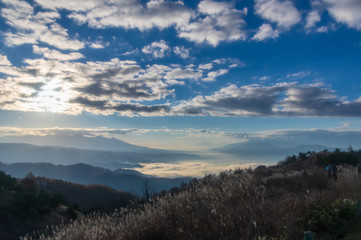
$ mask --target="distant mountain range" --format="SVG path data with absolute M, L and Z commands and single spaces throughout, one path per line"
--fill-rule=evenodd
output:
M 137 146 L 131 147 L 127 152 L 104 150 L 91 150 L 66 147 L 52 146 L 40 146 L 31 144 L 17 143 L 0 143 L 0 161 L 6 163 L 29 162 L 44 162 L 56 164 L 64 164 L 66 165 L 79 163 L 83 163 L 110 169 L 131 168 L 139 166 L 139 163 L 160 162 L 172 162 L 180 160 L 200 159 L 198 155 L 190 153 L 177 151 L 150 149 L 144 149 L 141 147 L 137 150 Z M 119 142 L 122 143 L 127 144 L 123 142 Z
M 326 149 L 330 150 L 334 150 L 334 148 L 321 145 L 298 145 L 294 143 L 288 141 L 284 141 L 276 140 L 271 142 L 269 141 L 255 140 L 242 143 L 231 144 L 223 147 L 217 148 L 212 149 L 211 151 L 229 154 L 244 160 L 261 162 L 259 161 L 279 161 L 284 159 L 290 155 L 296 155 L 300 152 L 316 151 L 317 152 Z
M 104 168 L 96 167 L 87 164 L 81 163 L 69 165 L 57 165 L 50 163 L 18 163 L 6 164 L 0 162 L 0 170 L 2 170 L 14 177 L 21 178 L 30 172 L 36 176 L 38 176 L 55 179 L 59 179 L 76 183 L 85 184 L 101 184 L 119 190 L 132 193 L 142 197 L 146 186 L 148 187 L 148 191 L 153 192 L 158 192 L 162 190 L 168 190 L 184 182 L 188 182 L 191 178 L 159 178 L 145 175 L 133 170 L 120 169 L 113 171 Z
M 107 138 L 100 136 L 88 136 L 81 134 L 77 133 L 73 134 L 69 133 L 65 134 L 66 133 L 58 134 L 41 136 L 37 135 L 15 136 L 8 136 L 0 137 L 0 143 L 22 143 L 43 146 L 54 146 L 70 148 L 74 148 L 92 150 L 110 151 L 125 152 L 151 152 L 155 150 L 150 148 L 135 145 L 113 138 Z

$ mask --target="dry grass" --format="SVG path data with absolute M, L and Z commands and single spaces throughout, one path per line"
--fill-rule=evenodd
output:
M 149 202 L 132 207 L 114 211 L 114 213 L 108 215 L 94 214 L 75 221 L 67 225 L 59 226 L 47 233 L 37 237 L 25 236 L 22 240 L 37 239 L 92 240 L 133 239 L 216 239 L 302 239 L 305 224 L 304 217 L 306 211 L 318 205 L 329 204 L 339 199 L 361 199 L 361 181 L 355 168 L 342 168 L 337 182 L 327 178 L 325 173 L 316 171 L 311 175 L 304 177 L 300 173 L 283 176 L 255 177 L 251 170 L 242 170 L 223 172 L 218 175 L 209 175 L 186 186 L 177 194 L 166 194 L 160 197 L 155 197 Z

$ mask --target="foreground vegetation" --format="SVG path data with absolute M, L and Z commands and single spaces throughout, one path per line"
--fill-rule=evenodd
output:
M 19 181 L 1 171 L 0 172 L 0 239 L 18 239 L 19 234 L 24 234 L 30 231 L 43 228 L 48 224 L 60 224 L 64 220 L 69 219 L 69 214 L 65 211 L 54 211 L 67 200 L 59 194 L 47 192 L 38 188 L 34 176 L 30 174 L 25 178 Z
M 127 205 L 137 197 L 127 193 L 117 191 L 108 187 L 97 185 L 83 185 L 35 176 L 31 174 L 22 179 L 16 179 L 0 170 L 0 240 L 15 240 L 29 232 L 45 229 L 47 225 L 58 225 L 63 223 L 67 223 L 72 219 L 95 210 L 99 212 L 108 212 L 113 211 L 115 207 L 123 207 Z
M 138 203 L 130 207 L 117 210 L 110 214 L 95 213 L 74 221 L 70 224 L 55 227 L 49 232 L 45 232 L 35 237 L 28 235 L 22 239 L 59 239 L 80 240 L 101 239 L 105 240 L 116 239 L 302 239 L 305 231 L 311 230 L 315 239 L 338 239 L 344 237 L 348 230 L 360 223 L 361 181 L 355 166 L 360 162 L 361 151 L 355 152 L 351 149 L 348 153 L 337 150 L 335 152 L 307 153 L 300 153 L 298 157 L 292 156 L 276 166 L 267 167 L 261 166 L 253 170 L 249 169 L 223 172 L 217 175 L 208 175 L 201 179 L 196 179 L 178 189 L 159 194 L 144 203 Z M 328 177 L 324 169 L 324 165 L 330 163 L 338 164 L 339 170 L 337 181 Z

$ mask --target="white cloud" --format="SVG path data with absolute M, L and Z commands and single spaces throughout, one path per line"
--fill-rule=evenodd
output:
M 165 57 L 165 55 L 170 49 L 170 48 L 164 40 L 162 40 L 158 42 L 153 42 L 152 44 L 145 46 L 142 50 L 142 52 L 146 54 L 150 54 L 154 56 L 156 58 L 161 58 Z
M 100 48 L 105 48 L 108 44 L 109 43 L 105 43 L 105 44 L 100 41 L 94 41 L 96 42 L 92 42 L 90 45 L 91 48 L 102 49 Z
M 33 44 L 37 43 L 37 39 L 35 38 L 31 35 L 23 33 L 17 33 L 15 34 L 10 32 L 6 32 L 5 34 L 4 32 L 5 40 L 5 44 L 10 47 L 25 44 Z
M 214 63 L 201 65 L 201 70 L 197 65 L 191 64 L 186 66 L 178 65 L 149 65 L 142 67 L 134 61 L 122 61 L 116 58 L 106 61 L 68 62 L 83 55 L 73 52 L 66 54 L 56 50 L 34 45 L 33 49 L 35 53 L 42 54 L 45 58 L 35 59 L 24 59 L 24 67 L 2 66 L 0 71 L 7 74 L 0 79 L 1 88 L 0 93 L 0 109 L 26 111 L 44 111 L 59 112 L 67 114 L 80 114 L 82 111 L 105 115 L 117 113 L 121 115 L 132 116 L 136 115 L 149 116 L 173 115 L 172 108 L 169 104 L 151 104 L 152 101 L 166 102 L 167 98 L 172 98 L 176 92 L 172 85 L 184 85 L 186 81 L 213 81 L 217 77 L 227 73 L 229 69 L 225 68 L 209 72 Z M 227 65 L 234 60 L 224 59 L 220 63 Z M 202 79 L 206 73 L 206 78 Z
M 211 82 L 215 81 L 215 79 L 219 76 L 223 75 L 229 72 L 229 70 L 227 69 L 219 69 L 221 70 L 213 71 L 212 71 L 208 73 L 206 78 L 202 78 L 202 81 L 207 82 Z
M 178 56 L 179 56 L 184 59 L 189 57 L 189 52 L 191 51 L 183 46 L 179 47 L 180 46 L 177 46 L 173 48 L 173 52 Z
M 202 76 L 202 71 L 199 71 L 194 69 L 190 67 L 186 67 L 188 68 L 175 68 L 169 71 L 165 76 L 165 78 L 169 80 L 176 79 L 181 79 L 196 80 L 200 79 Z
M 4 33 L 5 37 L 5 43 L 9 46 L 19 45 L 26 43 L 30 43 L 34 44 L 39 42 L 43 42 L 61 49 L 77 50 L 84 47 L 84 43 L 75 39 L 70 39 L 66 29 L 56 23 L 56 19 L 60 18 L 59 13 L 51 11 L 52 12 L 37 12 L 35 15 L 33 7 L 24 1 L 17 0 L 11 1 L 5 0 L 7 1 L 3 1 L 5 5 L 1 11 L 2 16 L 8 25 L 14 28 L 13 32 L 9 31 Z
M 77 52 L 72 52 L 65 54 L 62 53 L 56 50 L 51 50 L 53 49 L 39 47 L 35 45 L 33 45 L 33 49 L 34 53 L 41 54 L 46 58 L 50 60 L 67 61 L 69 61 L 83 58 L 85 57 L 81 54 Z
M 299 12 L 296 8 L 291 1 L 268 0 L 255 0 L 255 9 L 256 13 L 262 17 L 262 18 L 270 21 L 276 23 L 278 27 L 284 29 L 288 29 L 292 26 L 296 24 L 301 21 L 301 16 Z
M 319 11 L 315 10 L 314 10 L 310 12 L 309 12 L 306 18 L 306 23 L 305 28 L 308 29 L 312 28 L 316 26 L 316 22 L 317 24 L 321 19 L 321 17 Z
M 139 53 L 140 52 L 138 48 L 135 49 L 130 51 L 128 51 L 122 54 L 126 56 L 131 55 L 135 55 Z
M 198 68 L 200 69 L 209 70 L 213 68 L 213 64 L 211 63 L 207 63 L 209 64 L 200 64 Z
M 231 3 L 219 2 L 208 0 L 204 0 L 199 3 L 198 8 L 199 14 L 204 16 L 199 17 L 193 22 L 181 25 L 178 28 L 178 35 L 181 37 L 197 43 L 204 43 L 209 44 L 215 47 L 222 41 L 227 41 L 246 40 L 246 32 L 241 30 L 245 26 L 245 22 L 242 18 L 247 12 L 247 10 L 237 10 Z
M 79 1 L 59 0 L 35 0 L 36 2 L 44 8 L 53 9 L 51 10 L 61 9 L 65 9 L 73 11 L 86 11 L 91 9 L 99 5 L 100 4 L 102 4 L 103 0 L 85 0 Z
M 8 59 L 6 55 L 4 55 L 0 54 L 0 66 L 10 66 L 12 65 Z
M 347 24 L 348 27 L 358 29 L 356 30 L 361 30 L 361 1 L 357 0 L 341 0 L 343 1 L 335 0 L 323 0 L 323 1 L 326 5 L 329 12 L 335 19 L 337 21 L 342 23 Z
M 197 43 L 204 43 L 216 46 L 223 41 L 228 41 L 245 40 L 246 36 L 245 31 L 241 29 L 245 26 L 245 21 L 241 18 L 247 13 L 247 9 L 237 10 L 232 3 L 206 0 L 200 2 L 196 11 L 189 8 L 180 1 L 152 0 L 142 5 L 140 1 L 112 1 L 90 0 L 82 1 L 81 3 L 77 1 L 69 3 L 64 0 L 37 0 L 36 2 L 44 8 L 53 10 L 66 9 L 72 12 L 67 16 L 80 24 L 87 24 L 92 28 L 121 27 L 127 29 L 137 28 L 141 31 L 157 28 L 162 29 L 170 27 L 175 27 L 178 33 L 178 36 Z
M 300 72 L 295 73 L 291 74 L 289 74 L 288 73 L 287 78 L 292 79 L 298 79 L 306 77 L 312 74 L 311 73 L 310 71 L 302 71 Z
M 2 109 L 28 111 L 49 111 L 70 114 L 78 114 L 84 111 L 100 114 L 112 114 L 117 112 L 123 115 L 134 115 L 138 114 L 147 115 L 161 115 L 168 111 L 169 107 L 165 104 L 161 105 L 143 105 L 142 101 L 150 101 L 163 99 L 174 94 L 174 89 L 168 89 L 169 85 L 164 77 L 167 67 L 156 67 L 149 66 L 143 69 L 133 61 L 121 61 L 117 58 L 107 62 L 93 62 L 89 61 L 85 63 L 40 59 L 28 59 L 24 61 L 26 66 L 20 68 L 12 67 L 1 67 L 0 71 L 11 75 L 0 80 L 2 87 L 0 98 L 0 105 Z M 34 48 L 47 54 L 50 49 Z
M 269 76 L 263 76 L 258 79 L 262 81 L 267 81 L 271 79 L 271 77 Z
M 278 38 L 279 34 L 279 30 L 273 30 L 272 26 L 269 24 L 263 23 L 259 28 L 257 32 L 252 38 L 252 40 L 261 41 L 262 41 L 269 38 Z
M 322 26 L 318 28 L 317 27 L 316 32 L 323 33 L 327 33 L 329 30 L 330 29 L 326 26 Z
M 178 26 L 187 24 L 192 14 L 192 10 L 188 8 L 180 1 L 175 2 L 171 1 L 161 1 L 153 0 L 144 5 L 143 5 L 138 1 L 106 1 L 88 0 L 92 4 L 82 10 L 76 3 L 75 6 L 69 5 L 56 4 L 57 0 L 50 0 L 51 3 L 45 3 L 45 0 L 40 1 L 46 5 L 55 5 L 59 8 L 65 8 L 74 12 L 68 16 L 81 24 L 87 23 L 92 27 L 96 28 L 115 27 L 122 27 L 128 29 L 133 28 L 137 28 L 142 31 L 156 27 L 162 29 L 172 26 Z

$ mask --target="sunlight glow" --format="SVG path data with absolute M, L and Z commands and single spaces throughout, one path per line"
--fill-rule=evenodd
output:
M 54 78 L 46 83 L 32 100 L 28 107 L 32 110 L 43 112 L 62 113 L 68 106 L 68 101 L 70 98 L 70 91 L 66 85 L 58 79 Z

